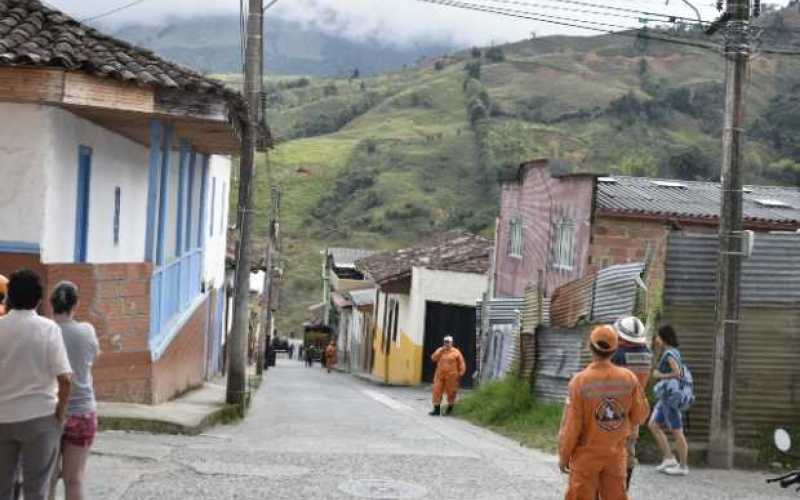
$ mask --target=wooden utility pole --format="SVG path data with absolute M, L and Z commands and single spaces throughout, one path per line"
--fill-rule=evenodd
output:
M 280 187 L 273 186 L 271 192 L 271 206 L 268 227 L 267 245 L 265 252 L 265 264 L 266 270 L 264 279 L 263 292 L 261 298 L 261 334 L 258 339 L 257 368 L 257 374 L 262 376 L 265 365 L 269 360 L 265 358 L 267 342 L 271 337 L 272 331 L 272 314 L 274 298 L 273 293 L 273 283 L 275 271 L 275 261 L 278 260 L 277 252 L 280 245 L 278 245 L 279 231 Z
M 243 134 L 241 151 L 238 208 L 239 238 L 237 254 L 233 324 L 228 347 L 228 373 L 226 399 L 228 404 L 238 405 L 242 414 L 246 411 L 248 385 L 247 380 L 247 347 L 249 320 L 249 284 L 251 268 L 251 254 L 252 192 L 255 174 L 255 154 L 258 126 L 261 116 L 262 71 L 263 51 L 263 0 L 249 0 L 249 12 L 247 24 L 247 35 L 244 82 L 244 92 L 248 110 Z
M 747 81 L 749 60 L 751 51 L 749 34 L 750 0 L 727 0 L 723 19 L 726 19 L 724 56 L 726 61 L 726 92 L 721 173 L 721 194 L 722 198 L 719 231 L 718 295 L 712 382 L 710 433 L 708 460 L 712 467 L 733 468 L 734 448 L 734 424 L 733 420 L 736 370 L 736 348 L 739 317 L 743 229 L 741 166 L 743 162 L 745 89 Z

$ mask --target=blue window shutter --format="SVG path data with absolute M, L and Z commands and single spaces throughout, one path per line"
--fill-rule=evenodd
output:
M 190 147 L 188 141 L 181 139 L 180 144 L 179 167 L 179 177 L 177 206 L 176 235 L 175 256 L 178 257 L 182 255 L 183 251 L 183 240 L 185 219 L 187 215 L 186 210 L 187 206 L 186 199 L 188 196 L 188 188 L 187 184 L 188 178 L 188 166 Z
M 113 239 L 114 245 L 119 245 L 120 225 L 121 199 L 121 189 L 118 185 L 115 189 L 114 207 L 113 230 Z
M 157 225 L 157 204 L 159 189 L 158 183 L 159 179 L 159 168 L 161 164 L 162 125 L 156 118 L 150 121 L 150 144 L 149 161 L 148 182 L 146 234 L 145 251 L 145 261 L 151 262 L 155 259 L 154 255 Z
M 192 225 L 194 218 L 194 208 L 193 200 L 194 202 L 196 159 L 196 152 L 191 149 L 189 160 L 189 170 L 188 189 L 186 217 L 187 221 L 184 242 L 184 252 L 189 252 L 192 248 Z
M 212 237 L 214 236 L 214 227 L 216 223 L 215 213 L 216 209 L 216 177 L 212 177 L 212 187 L 210 209 L 210 213 L 209 236 Z
M 74 259 L 76 263 L 87 263 L 88 243 L 90 187 L 91 183 L 91 166 L 92 152 L 91 148 L 83 145 L 79 147 L 77 189 L 75 223 L 75 238 Z
M 157 238 L 156 263 L 163 266 L 166 260 L 166 228 L 168 221 L 170 164 L 171 160 L 172 142 L 174 129 L 171 125 L 166 125 L 164 131 L 162 148 L 161 177 L 159 198 L 158 234 Z
M 201 193 L 199 206 L 200 214 L 198 229 L 198 236 L 197 247 L 200 248 L 203 246 L 205 237 L 205 227 L 207 214 L 208 194 L 208 176 L 209 164 L 208 155 L 202 155 L 200 163 L 201 173 Z
M 227 183 L 224 182 L 222 192 L 220 203 L 220 234 L 223 234 L 225 229 L 226 223 L 225 217 L 226 213 L 226 203 L 228 196 L 228 188 Z

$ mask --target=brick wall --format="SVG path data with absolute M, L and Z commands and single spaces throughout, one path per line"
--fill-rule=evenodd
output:
M 522 167 L 519 181 L 504 183 L 501 190 L 501 210 L 498 228 L 496 267 L 496 283 L 497 295 L 503 297 L 522 297 L 527 286 L 536 281 L 538 270 L 543 271 L 546 282 L 545 293 L 550 294 L 558 286 L 585 275 L 588 256 L 594 184 L 594 179 L 589 176 L 552 177 L 548 161 L 536 161 Z M 575 222 L 575 259 L 572 271 L 558 270 L 552 267 L 550 260 L 551 227 L 553 219 L 561 217 L 568 218 Z M 521 258 L 510 255 L 510 239 L 509 235 L 510 221 L 516 217 L 522 217 L 524 250 Z
M 30 269 L 36 272 L 41 276 L 43 275 L 44 267 L 41 263 L 39 254 L 11 253 L 0 252 L 0 274 L 8 277 L 14 272 L 21 269 Z
M 149 333 L 150 281 L 152 274 L 152 265 L 148 263 L 128 264 L 52 264 L 47 266 L 45 278 L 48 292 L 61 280 L 71 280 L 79 287 L 80 299 L 76 315 L 78 319 L 92 323 L 96 329 L 102 353 L 95 364 L 93 373 L 97 397 L 102 400 L 147 403 L 152 403 L 152 370 L 148 343 Z M 43 308 L 45 314 L 51 314 L 49 304 Z
M 206 337 L 205 333 L 209 317 L 210 293 L 184 325 L 163 354 L 152 366 L 152 391 L 153 403 L 157 404 L 168 400 L 203 382 L 203 373 Z

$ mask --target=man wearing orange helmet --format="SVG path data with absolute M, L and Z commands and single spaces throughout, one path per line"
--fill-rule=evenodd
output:
M 441 403 L 444 393 L 447 395 L 448 406 L 445 411 L 445 415 L 449 415 L 454 408 L 461 377 L 465 374 L 466 368 L 465 360 L 460 350 L 453 346 L 453 338 L 447 335 L 444 339 L 443 346 L 439 348 L 432 354 L 431 359 L 437 365 L 434 377 L 433 394 L 433 410 L 429 413 L 432 417 L 441 415 Z
M 4 276 L 0 274 L 0 316 L 6 315 L 5 297 L 7 293 L 8 279 Z
M 634 427 L 645 422 L 649 414 L 649 407 L 637 378 L 630 370 L 613 365 L 610 360 L 620 344 L 617 333 L 611 326 L 600 326 L 591 331 L 590 346 L 594 361 L 584 370 L 574 376 L 569 385 L 569 392 L 559 437 L 559 469 L 571 476 L 565 500 L 595 500 L 598 496 L 604 500 L 627 500 L 626 483 L 627 449 L 626 442 Z

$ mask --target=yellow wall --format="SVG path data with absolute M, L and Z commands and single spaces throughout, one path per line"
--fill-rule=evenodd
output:
M 381 328 L 377 328 L 374 343 L 375 356 L 374 360 L 373 375 L 391 384 L 402 385 L 417 385 L 421 382 L 422 372 L 422 362 L 423 346 L 414 343 L 408 335 L 402 330 L 398 332 L 398 341 L 391 344 L 390 351 L 388 355 L 388 380 L 386 375 L 387 361 L 387 356 L 381 345 L 383 333 Z

